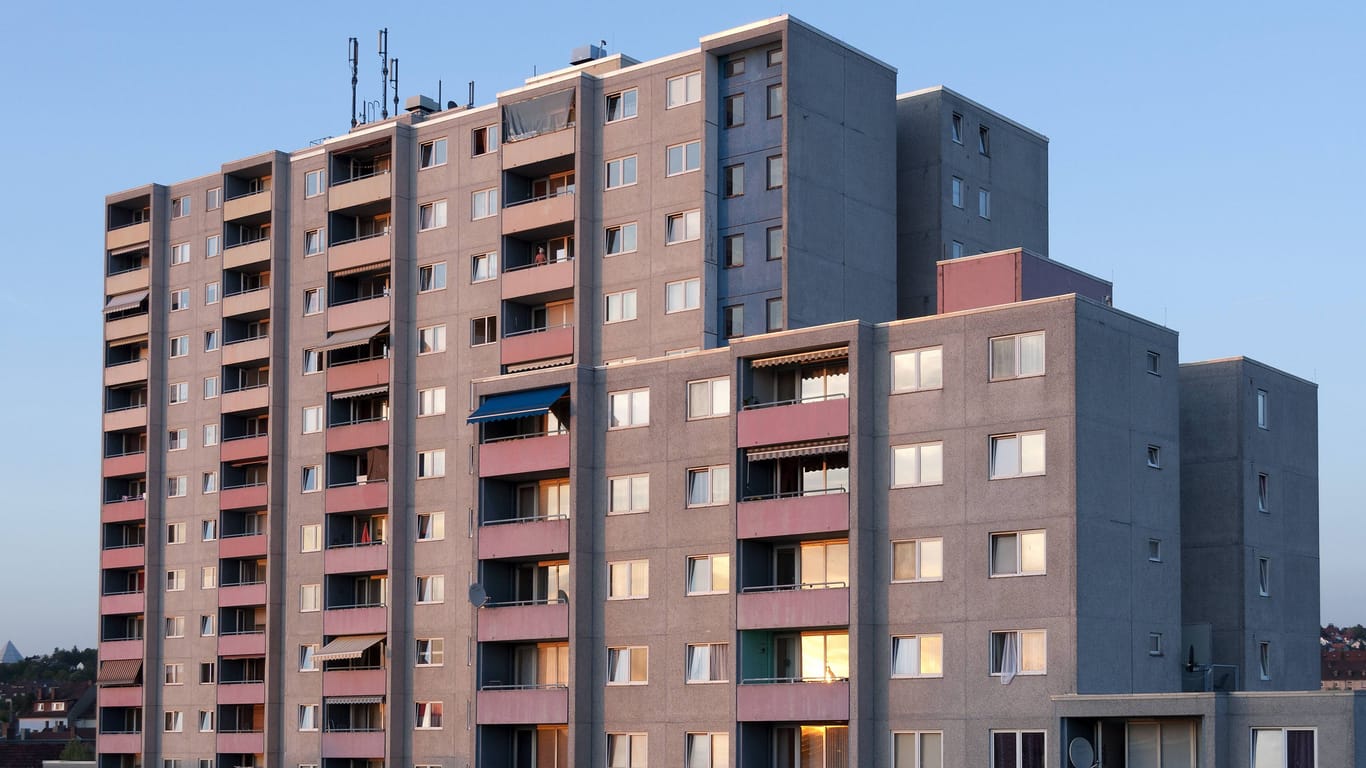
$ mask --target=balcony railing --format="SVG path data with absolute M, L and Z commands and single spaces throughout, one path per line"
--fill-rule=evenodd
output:
M 747 401 L 741 405 L 741 410 L 753 410 L 774 407 L 819 402 L 842 399 L 847 399 L 848 395 L 844 393 L 833 393 L 825 395 L 801 397 L 778 401 L 762 402 Z
M 850 678 L 829 674 L 821 677 L 783 677 L 761 678 L 744 678 L 740 681 L 740 685 L 767 685 L 790 684 L 819 684 L 848 681 Z
M 252 433 L 241 435 L 236 435 L 228 437 L 224 437 L 222 442 L 228 442 L 244 440 L 248 440 L 260 438 L 264 438 L 268 436 L 268 432 L 264 431 L 256 433 Z
M 108 362 L 106 362 L 105 368 L 111 368 L 123 365 L 131 364 L 135 363 L 146 362 L 149 358 L 131 358 L 131 359 Z
M 253 335 L 248 335 L 240 338 L 227 340 L 223 343 L 226 345 L 230 345 L 258 340 L 267 339 L 269 335 L 268 333 L 258 333 Z
M 329 247 L 334 247 L 367 240 L 379 237 L 388 236 L 389 230 L 387 227 L 382 230 L 353 237 L 348 239 L 331 241 Z
M 817 582 L 793 584 L 755 586 L 742 588 L 740 593 L 756 593 L 790 591 L 822 589 L 831 589 L 848 588 L 848 583 L 843 581 L 833 581 L 831 582 Z
M 343 610 L 363 608 L 376 608 L 387 607 L 387 602 L 379 601 L 381 602 L 371 602 L 351 604 L 334 604 L 325 606 L 325 610 Z
M 563 690 L 569 687 L 569 683 L 522 684 L 506 684 L 495 681 L 480 686 L 477 690 L 484 691 L 534 690 Z
M 118 596 L 125 595 L 144 594 L 146 589 L 136 589 L 134 590 L 110 591 L 103 591 L 101 596 Z
M 547 598 L 515 601 L 493 602 L 484 603 L 481 607 L 490 608 L 529 606 L 558 605 L 568 602 L 557 597 Z
M 264 486 L 268 483 L 263 480 L 262 481 L 246 482 L 238 484 L 223 484 L 220 488 L 220 490 L 231 490 Z M 247 536 L 252 534 L 243 534 Z
M 237 636 L 248 635 L 265 634 L 266 630 L 264 626 L 258 628 L 240 629 L 222 629 L 219 635 L 226 636 Z
M 224 394 L 259 389 L 264 388 L 269 386 L 269 382 L 267 381 L 262 383 L 239 386 L 231 389 L 225 387 L 223 390 Z
M 543 521 L 566 520 L 571 519 L 569 514 L 556 513 L 556 514 L 539 515 L 497 519 L 485 520 L 481 522 L 481 526 L 489 526 L 509 524 L 539 522 Z
M 352 419 L 333 421 L 328 422 L 328 427 L 331 428 L 383 421 L 388 421 L 388 417 L 380 415 L 365 417 L 359 417 Z
M 391 291 L 387 288 L 382 291 L 374 293 L 343 299 L 329 301 L 328 308 L 333 308 L 370 300 L 390 297 Z
M 335 178 L 329 186 L 334 187 L 341 186 L 350 183 L 390 173 L 390 167 L 386 167 L 345 177 Z
M 109 453 L 105 454 L 104 458 L 118 458 L 127 456 L 138 455 L 146 453 L 144 448 L 135 449 L 121 452 Z M 114 411 L 105 411 L 109 413 Z M 145 407 L 143 406 L 134 406 L 137 407 Z
M 250 245 L 270 240 L 270 235 L 266 234 L 252 239 L 246 239 L 227 245 L 226 248 L 229 249 Z
M 557 330 L 565 328 L 573 328 L 573 323 L 560 323 L 562 324 L 550 325 L 510 332 L 503 334 L 505 339 Z
M 556 430 L 535 432 L 490 438 L 483 439 L 480 444 L 485 445 L 519 440 L 561 435 L 568 434 L 570 431 L 566 428 Z
M 848 489 L 842 486 L 833 488 L 804 490 L 768 493 L 764 494 L 755 494 L 742 496 L 740 500 L 744 502 L 806 497 L 811 496 L 821 496 L 833 494 L 848 494 Z

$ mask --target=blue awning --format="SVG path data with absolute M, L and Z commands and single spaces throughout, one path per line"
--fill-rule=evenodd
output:
M 542 388 L 514 392 L 487 397 L 476 411 L 468 417 L 467 422 L 472 424 L 544 414 L 550 410 L 550 406 L 569 391 L 569 385 L 558 385 Z

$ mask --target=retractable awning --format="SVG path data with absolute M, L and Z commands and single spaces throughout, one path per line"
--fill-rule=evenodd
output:
M 363 696 L 349 696 L 327 697 L 324 700 L 324 704 L 333 705 L 373 704 L 382 703 L 384 697 L 376 695 L 367 695 Z
M 333 334 L 328 338 L 325 344 L 314 349 L 319 352 L 327 352 L 368 343 L 373 338 L 388 329 L 388 323 L 353 329 Z
M 98 686 L 130 686 L 139 684 L 141 680 L 142 659 L 126 659 L 124 660 L 113 660 L 101 662 L 97 678 Z
M 471 424 L 510 419 L 542 414 L 549 412 L 550 406 L 569 391 L 569 385 L 556 385 L 541 388 L 490 396 L 486 398 L 477 410 L 468 417 L 467 422 Z
M 379 386 L 334 393 L 331 396 L 333 400 L 351 399 L 373 395 L 387 393 L 389 389 L 388 384 Z
M 138 305 L 149 296 L 149 290 L 141 290 L 132 292 L 116 295 L 109 298 L 104 308 L 104 312 L 107 314 L 134 307 Z
M 757 368 L 774 367 L 792 364 L 799 364 L 833 359 L 846 358 L 848 354 L 848 346 L 804 352 L 774 357 L 751 360 L 751 368 Z
M 515 373 L 530 370 L 535 370 L 563 365 L 571 363 L 573 359 L 571 355 L 563 357 L 554 358 L 507 366 L 507 373 Z
M 344 660 L 360 658 L 369 648 L 384 639 L 384 635 L 365 635 L 361 636 L 340 636 L 328 643 L 314 654 L 314 661 Z
M 757 461 L 828 454 L 832 453 L 847 452 L 849 447 L 848 441 L 815 441 L 790 444 L 769 448 L 747 450 L 746 456 L 749 461 Z
M 347 276 L 367 272 L 390 268 L 390 262 L 386 260 L 336 270 L 330 274 L 334 277 Z

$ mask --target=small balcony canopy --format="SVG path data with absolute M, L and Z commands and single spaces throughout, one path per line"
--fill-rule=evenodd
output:
M 552 405 L 569 391 L 569 385 L 557 385 L 496 395 L 487 397 L 477 410 L 468 417 L 467 422 L 472 424 L 540 415 L 549 412 Z
M 314 654 L 314 661 L 330 661 L 360 658 L 369 648 L 384 639 L 384 635 L 364 635 L 360 636 L 340 636 L 328 643 Z

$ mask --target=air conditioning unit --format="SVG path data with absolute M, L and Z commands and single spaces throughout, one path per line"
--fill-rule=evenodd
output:
M 356 477 L 356 481 L 357 485 L 363 485 L 367 484 L 368 480 L 368 474 L 358 474 Z

